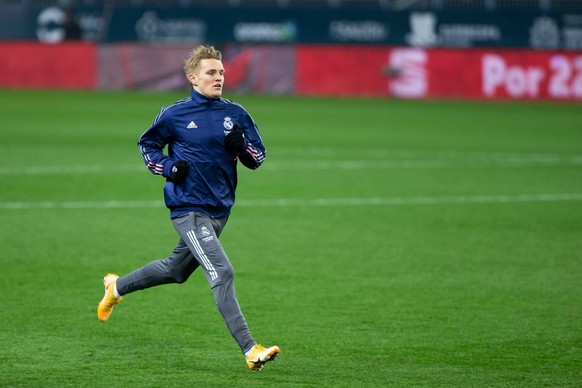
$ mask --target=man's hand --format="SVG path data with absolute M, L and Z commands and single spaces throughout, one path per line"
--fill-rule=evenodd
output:
M 244 152 L 245 141 L 243 132 L 236 124 L 233 129 L 230 133 L 226 135 L 225 140 L 225 144 L 226 148 L 236 154 L 240 154 Z
M 177 183 L 181 182 L 186 176 L 189 166 L 187 162 L 183 160 L 177 160 L 177 161 L 173 163 L 170 171 L 170 175 L 169 178 L 172 182 Z

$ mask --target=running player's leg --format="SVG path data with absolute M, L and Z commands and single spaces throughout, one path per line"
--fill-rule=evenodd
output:
M 223 249 L 218 237 L 226 223 L 227 219 L 213 219 L 198 213 L 191 213 L 187 216 L 181 217 L 173 220 L 174 226 L 199 262 L 214 294 L 216 304 L 225 321 L 230 332 L 244 353 L 250 350 L 256 343 L 251 335 L 235 294 L 234 283 L 234 270 Z
M 199 265 L 198 262 L 193 256 L 184 241 L 181 239 L 174 249 L 172 255 L 166 259 L 154 261 L 120 278 L 115 274 L 109 274 L 104 277 L 103 281 L 105 288 L 105 293 L 97 308 L 98 319 L 103 322 L 107 321 L 111 315 L 113 308 L 122 300 L 121 296 L 135 291 L 163 284 L 174 283 L 184 283 Z
M 133 292 L 144 289 L 164 284 L 175 283 L 184 283 L 199 265 L 198 261 L 194 258 L 185 242 L 181 238 L 173 251 L 171 256 L 165 259 L 153 261 L 138 269 L 119 278 L 116 283 L 116 290 L 120 296 Z

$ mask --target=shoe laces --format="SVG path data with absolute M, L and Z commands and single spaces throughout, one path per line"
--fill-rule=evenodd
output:
M 108 294 L 109 294 L 107 299 L 106 300 L 106 308 L 108 309 L 119 303 L 122 299 L 122 297 L 116 298 L 114 295 L 113 291 L 110 287 L 111 283 L 106 287 Z
M 108 309 L 119 303 L 119 300 L 120 302 L 121 298 L 110 297 L 112 298 L 109 298 L 106 304 L 106 308 L 108 308 Z

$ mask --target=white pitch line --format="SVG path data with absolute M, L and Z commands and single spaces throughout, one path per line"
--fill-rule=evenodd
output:
M 508 203 L 545 202 L 573 202 L 582 201 L 582 193 L 557 193 L 555 194 L 485 195 L 463 196 L 429 196 L 407 197 L 382 197 L 360 198 L 310 198 L 304 199 L 292 198 L 270 199 L 240 199 L 235 206 L 240 207 L 314 207 L 337 206 L 394 206 L 427 205 L 499 204 Z M 32 210 L 55 209 L 119 209 L 142 208 L 164 208 L 163 202 L 158 200 L 145 201 L 112 201 L 65 201 L 61 202 L 55 201 L 31 202 L 0 202 L 0 210 Z
M 164 203 L 161 201 L 119 201 L 112 200 L 108 201 L 65 201 L 61 202 L 55 201 L 29 202 L 0 202 L 0 210 L 10 210 L 51 209 L 104 209 L 127 208 L 151 208 L 164 207 Z
M 0 167 L 0 176 L 5 175 L 52 175 L 83 174 L 92 174 L 138 172 L 148 171 L 143 165 L 131 165 L 126 165 L 113 166 L 97 165 L 62 166 L 42 166 Z
M 250 207 L 279 207 L 302 206 L 312 206 L 316 207 L 327 206 L 395 206 L 418 205 L 452 204 L 505 203 L 536 202 L 549 202 L 582 201 L 582 193 L 564 193 L 560 194 L 545 194 L 501 195 L 452 196 L 446 196 L 440 197 L 436 196 L 414 197 L 382 197 L 360 198 L 330 198 L 308 199 L 274 199 L 252 200 L 240 200 L 237 206 Z

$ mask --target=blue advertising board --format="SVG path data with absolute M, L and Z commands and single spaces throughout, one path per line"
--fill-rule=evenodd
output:
M 275 8 L 264 10 L 253 8 L 217 8 L 184 7 L 180 8 L 158 7 L 117 7 L 105 10 L 101 4 L 76 8 L 76 18 L 82 30 L 82 39 L 102 43 L 129 41 L 152 43 L 205 43 L 220 44 L 228 42 L 292 44 L 305 43 L 330 44 L 385 44 L 397 46 L 436 47 L 509 47 L 518 48 L 582 50 L 582 11 L 566 13 L 534 11 L 530 10 L 464 11 L 455 10 L 399 11 L 339 8 L 335 9 L 287 9 Z M 0 40 L 37 40 L 50 43 L 64 40 L 63 28 L 64 10 L 54 6 L 49 7 L 14 5 L 3 7 L 0 18 Z

